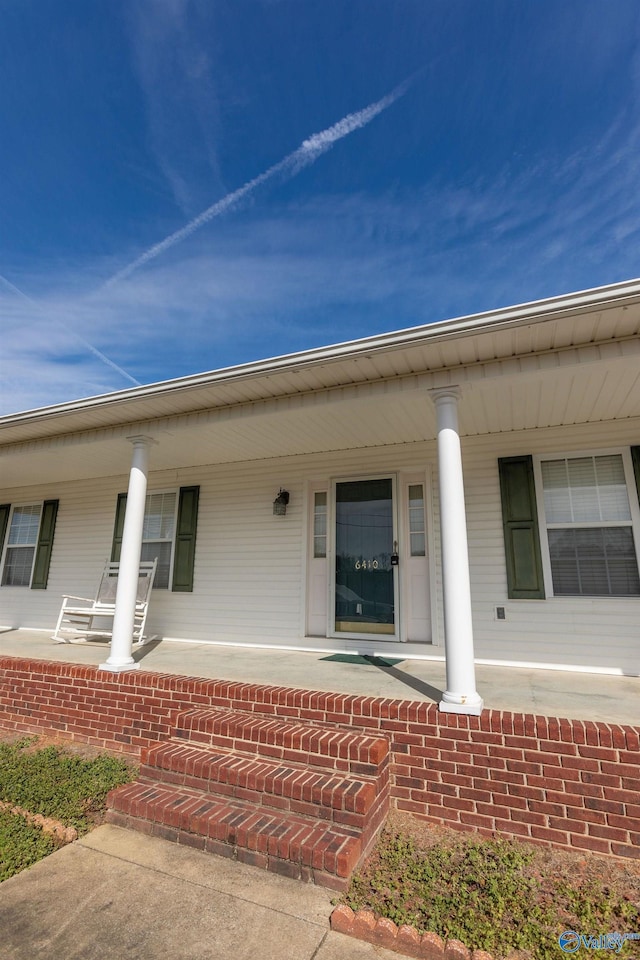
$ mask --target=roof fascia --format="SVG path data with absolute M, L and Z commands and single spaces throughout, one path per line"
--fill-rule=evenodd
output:
M 22 424 L 42 422 L 99 407 L 125 404 L 129 401 L 149 399 L 159 395 L 167 395 L 222 383 L 255 378 L 375 353 L 389 352 L 413 345 L 452 339 L 536 323 L 546 322 L 587 310 L 614 308 L 640 302 L 640 278 L 574 293 L 460 317 L 323 347 L 179 378 L 0 417 L 0 428 Z

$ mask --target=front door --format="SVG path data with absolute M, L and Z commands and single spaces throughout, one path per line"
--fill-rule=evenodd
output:
M 397 609 L 397 573 L 398 551 L 394 502 L 394 481 L 391 477 L 335 482 L 335 566 L 333 582 L 333 626 L 335 635 L 374 636 L 390 640 L 398 638 Z

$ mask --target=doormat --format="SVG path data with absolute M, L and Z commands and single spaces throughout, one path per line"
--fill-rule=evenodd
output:
M 404 662 L 402 658 L 393 658 L 362 655 L 340 654 L 335 654 L 320 659 L 323 661 L 361 664 L 373 665 L 379 667 L 390 667 Z

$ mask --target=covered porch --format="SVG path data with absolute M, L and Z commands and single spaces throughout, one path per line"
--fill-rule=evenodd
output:
M 397 656 L 364 657 L 286 649 L 234 646 L 194 641 L 156 640 L 134 649 L 133 656 L 141 671 L 300 689 L 394 700 L 412 700 L 425 703 L 439 703 L 445 688 L 445 660 L 443 654 L 429 659 L 403 659 L 401 649 Z M 572 671 L 504 666 L 476 661 L 475 666 L 477 685 L 486 710 L 635 726 L 640 723 L 640 678 Z M 52 643 L 48 631 L 17 629 L 0 632 L 0 656 L 98 666 L 104 659 L 108 645 L 100 642 L 61 645 Z

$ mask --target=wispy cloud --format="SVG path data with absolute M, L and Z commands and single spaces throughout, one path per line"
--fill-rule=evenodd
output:
M 637 251 L 640 245 L 640 194 L 637 189 L 637 158 L 640 147 L 640 122 L 622 109 L 599 138 L 568 155 L 543 151 L 516 161 L 507 157 L 500 173 L 457 182 L 443 174 L 418 187 L 378 193 L 324 194 L 258 209 L 247 220 L 234 217 L 182 248 L 177 256 L 155 261 L 96 298 L 85 295 L 108 271 L 104 261 L 85 264 L 82 276 L 75 263 L 55 276 L 31 274 L 28 289 L 45 290 L 38 307 L 0 282 L 0 311 L 4 321 L 1 413 L 118 389 L 122 376 L 80 345 L 74 330 L 144 383 L 427 322 L 638 276 Z M 309 156 L 336 141 L 339 124 L 307 140 Z
M 71 329 L 60 317 L 56 317 L 53 322 L 57 324 L 67 333 L 78 342 L 95 357 L 134 385 L 140 385 L 140 382 L 79 334 Z M 31 305 L 35 312 L 44 314 L 46 308 L 28 296 L 14 284 L 0 274 L 0 283 L 21 300 Z
M 267 182 L 277 177 L 287 179 L 296 176 L 301 170 L 315 162 L 318 158 L 332 148 L 334 144 L 365 126 L 407 92 L 414 79 L 409 77 L 383 98 L 356 112 L 350 114 L 326 129 L 309 137 L 294 151 L 265 171 L 213 204 L 181 228 L 150 248 L 107 280 L 99 290 L 105 290 L 128 277 L 141 267 L 184 240 L 213 219 L 227 212 Z
M 203 204 L 197 185 L 204 182 L 218 190 L 224 190 L 218 159 L 217 143 L 220 126 L 219 84 L 214 77 L 214 62 L 201 23 L 201 10 L 190 0 L 130 0 L 123 8 L 134 68 L 145 103 L 146 139 L 159 170 L 168 183 L 174 200 L 186 216 L 190 215 Z M 152 174 L 146 169 L 145 177 Z

